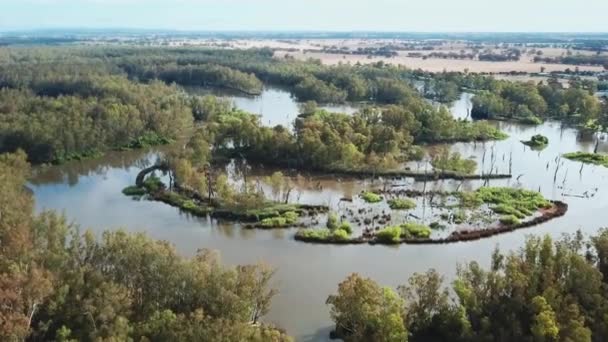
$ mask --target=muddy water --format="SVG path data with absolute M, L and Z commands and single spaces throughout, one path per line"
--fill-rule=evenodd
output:
M 485 150 L 484 170 L 508 171 L 511 152 L 513 180 L 492 180 L 491 185 L 521 186 L 541 191 L 547 198 L 564 200 L 571 206 L 567 215 L 540 226 L 478 241 L 438 246 L 330 246 L 299 243 L 293 240 L 294 230 L 257 231 L 240 229 L 239 225 L 219 224 L 211 220 L 191 217 L 161 203 L 132 200 L 121 194 L 122 188 L 133 183 L 138 170 L 156 160 L 156 151 L 116 153 L 97 160 L 74 163 L 40 170 L 30 184 L 36 196 L 38 210 L 51 209 L 63 211 L 69 219 L 96 232 L 123 227 L 130 231 L 145 231 L 153 238 L 169 240 L 183 255 L 191 255 L 201 248 L 218 249 L 227 263 L 250 263 L 263 260 L 278 268 L 275 279 L 279 292 L 266 319 L 285 328 L 300 341 L 316 341 L 326 339 L 331 324 L 325 299 L 349 273 L 356 272 L 390 286 L 404 283 L 412 273 L 434 268 L 450 279 L 454 274 L 457 264 L 475 260 L 485 266 L 489 264 L 489 257 L 496 244 L 505 249 L 517 249 L 522 245 L 527 234 L 549 234 L 556 237 L 580 229 L 585 233 L 593 233 L 608 221 L 608 169 L 594 166 L 581 167 L 580 163 L 556 159 L 561 153 L 578 150 L 593 151 L 594 141 L 556 123 L 550 122 L 536 127 L 501 123 L 496 123 L 511 136 L 505 141 L 482 144 L 456 144 L 452 148 L 467 157 L 474 157 L 480 165 Z M 382 184 L 331 178 L 316 179 L 303 176 L 297 179 L 297 196 L 302 203 L 324 203 L 338 207 L 340 198 L 357 195 L 361 189 Z M 443 181 L 426 184 L 427 189 L 444 189 L 449 188 L 474 189 L 484 183 L 477 181 L 464 182 Z M 539 132 L 550 139 L 550 145 L 543 151 L 534 151 L 519 142 Z M 455 116 L 466 117 L 467 99 L 454 104 Z M 424 185 L 405 178 L 396 182 L 420 190 Z M 281 107 L 281 102 L 264 102 L 264 108 Z M 608 144 L 600 143 L 600 151 L 608 152 Z M 279 108 L 277 112 L 285 113 L 289 108 Z M 423 163 L 414 163 L 413 167 L 423 167 Z M 491 160 L 492 149 L 495 156 L 493 164 Z M 587 195 L 591 198 L 570 197 Z

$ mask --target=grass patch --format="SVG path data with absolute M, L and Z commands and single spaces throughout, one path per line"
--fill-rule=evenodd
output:
M 416 207 L 416 203 L 412 200 L 410 199 L 406 199 L 399 198 L 395 199 L 392 199 L 388 201 L 389 207 L 394 210 L 408 210 L 413 209 Z
M 294 225 L 297 221 L 299 216 L 295 211 L 288 211 L 279 216 L 269 217 L 263 219 L 259 222 L 257 226 L 264 228 L 283 228 Z
M 366 192 L 362 192 L 361 197 L 365 202 L 370 203 L 377 203 L 382 201 L 382 196 L 379 195 L 375 193 L 368 191 L 364 191 Z
M 403 224 L 399 227 L 403 230 L 402 231 L 401 235 L 406 238 L 429 238 L 431 234 L 431 228 L 425 225 L 417 223 L 411 222 Z
M 398 243 L 402 240 L 401 239 L 402 230 L 400 226 L 392 226 L 384 228 L 376 233 L 376 237 L 379 242 L 388 243 Z
M 522 189 L 516 189 L 504 187 L 483 187 L 476 191 L 485 203 L 494 205 L 490 209 L 497 213 L 512 215 L 518 218 L 524 218 L 532 214 L 539 209 L 551 207 L 551 202 L 547 200 L 538 192 Z
M 604 166 L 604 167 L 608 167 L 608 155 L 601 154 L 597 153 L 579 152 L 574 152 L 568 153 L 562 155 L 563 157 L 571 160 L 578 161 L 585 163 Z
M 326 228 L 318 229 L 310 228 L 299 230 L 296 234 L 296 238 L 308 241 L 328 242 L 339 241 L 346 241 L 350 239 L 350 233 L 342 229 L 330 230 Z
M 163 136 L 162 136 L 155 132 L 147 132 L 142 135 L 134 139 L 120 149 L 135 149 L 168 144 L 172 142 L 172 140 Z
M 501 224 L 510 226 L 512 225 L 516 225 L 520 223 L 520 220 L 514 215 L 507 215 L 500 217 L 500 219 L 499 220 Z

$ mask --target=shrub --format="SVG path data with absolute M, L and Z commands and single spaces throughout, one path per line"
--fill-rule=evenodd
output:
M 197 208 L 198 207 L 196 203 L 194 201 L 190 200 L 187 200 L 182 203 L 182 208 L 188 210 L 193 210 Z
M 376 235 L 378 241 L 386 243 L 399 243 L 402 232 L 402 228 L 398 226 L 390 226 L 392 227 L 387 227 L 377 232 Z
M 368 203 L 377 203 L 382 201 L 382 196 L 379 195 L 375 193 L 368 191 L 366 191 L 362 193 L 361 196 L 364 201 Z
M 342 221 L 337 229 L 338 230 L 342 230 L 348 232 L 348 234 L 352 234 L 352 228 L 349 222 L 343 221 Z
M 282 215 L 285 219 L 287 224 L 294 224 L 296 223 L 299 216 L 296 212 L 292 211 L 287 211 L 289 212 L 286 212 Z
M 405 198 L 407 199 L 396 198 L 398 199 L 392 199 L 388 201 L 389 207 L 394 210 L 408 210 L 416 208 L 416 204 L 413 200 Z
M 591 164 L 600 165 L 608 167 L 608 155 L 600 154 L 596 153 L 578 152 L 569 153 L 563 154 L 563 157 L 571 160 L 578 161 Z
M 522 141 L 523 144 L 533 147 L 545 147 L 549 142 L 548 138 L 542 135 L 538 134 L 533 136 L 532 136 L 530 140 L 528 141 Z
M 151 175 L 144 181 L 143 186 L 147 191 L 152 193 L 156 192 L 165 188 L 165 186 L 159 178 L 153 175 Z
M 338 218 L 336 214 L 332 212 L 328 214 L 328 218 L 326 223 L 326 227 L 331 230 L 338 228 Z
M 344 240 L 348 240 L 349 238 L 350 233 L 345 230 L 341 229 L 336 229 L 336 230 L 332 232 L 331 238 L 335 240 L 339 240 L 343 241 Z
M 301 229 L 296 233 L 296 237 L 304 238 L 310 240 L 326 241 L 331 235 L 332 234 L 330 230 L 328 229 L 319 229 L 310 228 L 306 229 Z
M 458 196 L 460 200 L 460 205 L 464 207 L 471 208 L 475 208 L 483 204 L 483 200 L 480 195 L 476 192 L 464 191 L 466 192 L 460 192 L 459 191 Z
M 123 194 L 129 196 L 142 196 L 146 193 L 146 189 L 140 187 L 134 186 L 129 186 L 125 188 L 122 191 Z
M 520 223 L 520 220 L 514 215 L 507 215 L 500 217 L 500 219 L 499 220 L 501 224 L 510 226 L 511 225 L 516 225 Z
M 526 215 L 518 210 L 506 204 L 500 204 L 491 208 L 495 213 L 508 215 L 512 215 L 516 217 L 521 219 L 526 217 Z
M 415 237 L 416 238 L 429 238 L 431 234 L 431 228 L 425 225 L 412 222 L 409 222 L 401 225 L 402 231 L 402 235 L 407 238 Z
M 287 221 L 285 217 L 278 216 L 276 217 L 266 218 L 261 221 L 259 225 L 264 228 L 278 228 L 288 226 Z

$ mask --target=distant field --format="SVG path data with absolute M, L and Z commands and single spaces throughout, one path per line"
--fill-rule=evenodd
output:
M 578 67 L 574 65 L 543 63 L 534 63 L 533 58 L 539 50 L 543 57 L 555 57 L 576 54 L 591 55 L 594 51 L 573 50 L 557 47 L 515 47 L 523 52 L 519 61 L 509 61 L 499 62 L 464 59 L 454 59 L 409 57 L 408 53 L 415 53 L 425 55 L 432 53 L 474 53 L 474 49 L 496 53 L 515 46 L 509 46 L 489 44 L 475 44 L 462 41 L 425 41 L 386 39 L 236 39 L 230 40 L 214 39 L 180 42 L 190 45 L 197 45 L 240 49 L 259 48 L 266 47 L 276 49 L 275 58 L 283 58 L 287 55 L 302 60 L 312 58 L 321 60 L 323 64 L 334 65 L 340 63 L 358 63 L 366 64 L 380 61 L 396 65 L 402 65 L 412 69 L 420 69 L 431 72 L 454 71 L 463 71 L 491 73 L 503 73 L 514 72 L 539 73 L 543 67 L 545 72 L 564 71 L 568 69 L 574 70 Z M 345 54 L 319 51 L 325 49 L 330 49 L 334 50 L 347 49 L 351 51 L 368 48 L 379 48 L 385 46 L 394 46 L 399 48 L 397 57 L 370 56 L 363 54 Z M 578 70 L 583 71 L 601 72 L 605 69 L 600 66 L 587 66 L 579 65 Z M 424 49 L 431 46 L 432 50 Z
M 412 69 L 420 69 L 431 72 L 452 71 L 465 71 L 466 68 L 471 72 L 482 72 L 495 73 L 516 71 L 519 72 L 540 72 L 541 67 L 544 67 L 546 72 L 559 71 L 563 71 L 567 69 L 575 70 L 577 66 L 573 65 L 538 63 L 533 62 L 525 56 L 519 61 L 495 62 L 472 60 L 436 59 L 429 58 L 425 60 L 421 58 L 409 57 L 400 54 L 399 56 L 388 58 L 375 56 L 370 58 L 364 55 L 351 55 L 333 54 L 317 52 L 291 52 L 278 50 L 274 55 L 280 58 L 284 56 L 286 53 L 298 59 L 304 60 L 310 58 L 320 59 L 323 63 L 331 65 L 342 63 L 374 63 L 380 61 L 397 65 L 403 65 Z M 601 72 L 604 67 L 596 66 L 578 66 L 579 70 L 584 71 L 588 71 Z

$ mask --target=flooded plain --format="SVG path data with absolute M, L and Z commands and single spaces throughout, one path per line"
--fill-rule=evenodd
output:
M 496 122 L 510 137 L 504 141 L 483 143 L 461 143 L 452 145 L 451 149 L 478 161 L 478 171 L 506 173 L 511 169 L 514 178 L 502 180 L 490 180 L 488 185 L 521 187 L 539 191 L 548 199 L 565 201 L 570 206 L 566 215 L 539 226 L 472 242 L 443 245 L 416 245 L 382 246 L 358 245 L 342 246 L 305 244 L 294 240 L 295 229 L 277 230 L 246 230 L 235 224 L 220 224 L 213 220 L 193 217 L 163 203 L 133 200 L 120 193 L 124 187 L 132 184 L 139 169 L 156 161 L 158 150 L 111 153 L 100 159 L 69 163 L 61 166 L 38 169 L 30 185 L 36 197 L 37 210 L 52 209 L 62 212 L 74 223 L 99 233 L 106 229 L 124 228 L 130 231 L 145 232 L 154 238 L 170 241 L 184 255 L 188 256 L 203 248 L 219 250 L 225 262 L 232 264 L 265 261 L 278 269 L 274 282 L 280 291 L 266 319 L 284 328 L 299 341 L 326 340 L 332 325 L 325 299 L 349 273 L 357 272 L 386 285 L 394 286 L 405 283 L 412 274 L 434 268 L 444 275 L 448 282 L 454 275 L 458 264 L 475 261 L 486 267 L 489 263 L 491 252 L 498 244 L 501 249 L 511 250 L 521 247 L 527 234 L 549 234 L 555 237 L 581 229 L 586 234 L 592 234 L 608 222 L 608 168 L 586 165 L 560 158 L 561 153 L 576 151 L 594 151 L 595 137 L 581 135 L 575 130 L 554 122 L 533 126 Z M 338 209 L 341 197 L 354 197 L 363 189 L 383 186 L 383 181 L 368 181 L 302 175 L 293 179 L 297 189 L 291 199 L 304 203 L 326 204 Z M 288 94 L 274 88 L 255 98 L 233 97 L 236 106 L 261 115 L 264 124 L 289 123 L 297 113 L 297 105 Z M 473 190 L 483 185 L 483 181 L 459 181 L 445 180 L 425 184 L 427 190 Z M 541 151 L 534 151 L 520 142 L 541 133 L 549 138 L 549 146 Z M 466 118 L 471 96 L 465 95 L 451 107 L 455 117 Z M 408 188 L 422 189 L 425 185 L 409 178 L 390 181 Z M 608 153 L 608 143 L 600 141 L 598 151 Z M 414 169 L 425 169 L 424 161 L 408 165 Z

